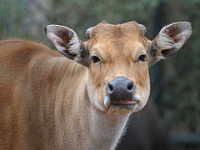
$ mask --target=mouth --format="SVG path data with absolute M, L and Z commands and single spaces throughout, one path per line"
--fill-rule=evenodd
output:
M 139 101 L 137 100 L 129 100 L 131 101 L 126 101 L 112 102 L 111 105 L 116 111 L 124 110 L 131 111 L 137 108 L 137 107 L 139 103 Z
M 111 106 L 113 106 L 119 110 L 120 109 L 126 109 L 130 110 L 136 108 L 141 101 L 141 97 L 137 94 L 134 94 L 133 98 L 132 100 L 114 101 L 112 102 L 109 97 L 110 96 L 106 96 L 106 98 L 104 100 L 104 106 L 107 108 Z
M 137 100 L 126 100 L 128 101 L 124 101 L 112 102 L 113 105 L 134 105 L 140 102 Z

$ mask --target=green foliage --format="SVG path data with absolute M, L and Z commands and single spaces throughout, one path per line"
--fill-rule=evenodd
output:
M 6 34 L 9 33 L 11 31 L 13 31 L 13 34 L 11 35 L 19 37 L 23 35 L 23 30 L 20 31 L 19 28 L 21 26 L 23 26 L 23 20 L 26 16 L 27 14 L 25 13 L 27 8 L 26 9 L 26 4 L 21 1 L 22 0 L 16 0 L 13 4 L 13 1 L 1 0 L 0 11 L 0 30 L 1 32 L 0 37 L 3 38 L 9 35 Z

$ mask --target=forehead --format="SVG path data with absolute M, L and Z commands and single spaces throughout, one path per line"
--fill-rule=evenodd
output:
M 141 36 L 143 35 L 143 31 L 139 24 L 137 22 L 133 21 L 134 22 L 129 22 L 121 24 L 114 25 L 107 23 L 104 22 L 99 24 L 95 26 L 91 33 L 90 37 L 95 39 L 98 38 L 114 38 L 112 39 L 120 38 L 133 37 L 133 36 L 136 37 Z
M 101 23 L 95 26 L 90 35 L 90 38 L 95 47 L 102 49 L 102 50 L 105 49 L 109 50 L 112 54 L 113 56 L 113 51 L 114 49 L 116 54 L 117 54 L 117 50 L 121 53 L 122 51 L 127 52 L 130 50 L 138 49 L 138 47 L 141 49 L 146 49 L 148 42 L 147 38 L 144 36 L 144 32 L 140 25 L 136 22 L 134 21 L 132 22 L 124 23 L 122 24 L 114 25 L 107 23 Z

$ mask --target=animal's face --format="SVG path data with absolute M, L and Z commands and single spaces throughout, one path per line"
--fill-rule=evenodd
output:
M 141 109 L 146 104 L 149 94 L 150 88 L 148 66 L 147 50 L 149 42 L 144 36 L 144 32 L 138 23 L 133 22 L 116 26 L 105 23 L 102 23 L 93 28 L 89 36 L 90 39 L 85 43 L 89 51 L 89 68 L 88 89 L 90 98 L 93 104 L 101 110 L 105 111 L 112 114 L 120 113 L 121 114 L 125 114 L 128 112 L 135 112 Z
M 135 22 L 130 22 L 118 25 L 113 25 L 103 22 L 94 27 L 89 28 L 86 32 L 86 34 L 89 40 L 85 42 L 81 42 L 76 34 L 73 30 L 66 27 L 55 25 L 50 25 L 46 27 L 46 32 L 48 37 L 60 52 L 69 58 L 74 60 L 87 67 L 88 67 L 87 89 L 91 104 L 103 112 L 114 115 L 119 114 L 125 114 L 138 111 L 143 108 L 147 101 L 150 90 L 150 85 L 148 67 L 161 59 L 164 59 L 169 57 L 179 50 L 192 33 L 192 27 L 190 23 L 186 22 L 180 22 L 171 24 L 163 28 L 158 35 L 152 42 L 145 37 L 146 27 Z

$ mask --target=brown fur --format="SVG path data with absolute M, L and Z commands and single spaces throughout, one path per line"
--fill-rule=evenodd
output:
M 106 23 L 97 25 L 92 32 L 89 40 L 83 43 L 78 38 L 74 31 L 66 27 L 50 25 L 46 29 L 47 35 L 61 53 L 68 57 L 77 61 L 69 60 L 59 53 L 50 49 L 44 45 L 24 40 L 14 39 L 0 41 L 0 136 L 0 148 L 21 150 L 26 149 L 40 150 L 49 149 L 71 149 L 83 150 L 104 149 L 114 149 L 122 133 L 130 113 L 138 111 L 143 108 L 147 101 L 150 90 L 148 67 L 151 61 L 140 61 L 139 58 L 142 54 L 146 54 L 148 58 L 160 60 L 149 56 L 152 44 L 143 34 L 142 30 L 136 22 L 132 22 L 114 26 Z M 132 110 L 121 107 L 116 107 L 112 104 L 105 108 L 104 100 L 107 95 L 105 88 L 108 82 L 120 76 L 125 77 L 134 82 L 137 89 L 133 92 L 140 96 L 141 100 Z M 91 58 L 93 54 L 100 58 L 101 63 L 93 63 Z
M 132 22 L 128 22 L 123 24 L 113 25 L 105 22 L 99 23 L 99 24 L 95 26 L 94 30 L 92 31 L 91 38 L 94 38 L 95 36 L 99 37 L 101 35 L 105 37 L 105 36 L 112 37 L 116 38 L 119 37 L 125 36 L 132 35 L 132 33 L 138 33 L 142 35 L 143 35 L 143 31 L 141 27 L 139 26 L 137 22 L 133 21 Z
M 62 101 L 66 97 L 76 89 L 79 81 L 83 75 L 85 68 L 72 61 L 68 60 L 57 52 L 51 50 L 45 46 L 31 42 L 19 40 L 0 41 L 1 64 L 0 66 L 1 70 L 0 79 L 1 83 L 0 85 L 1 113 L 0 129 L 1 135 L 4 135 L 1 143 L 5 143 L 5 148 L 1 146 L 0 147 L 4 149 L 30 149 L 31 146 L 34 149 L 49 149 L 42 143 L 49 143 L 49 147 L 55 148 L 54 144 L 56 144 L 55 135 L 55 116 L 61 116 L 65 113 L 67 114 L 64 106 L 67 101 Z M 54 112 L 56 108 L 60 108 L 58 112 Z M 68 77 L 68 80 L 65 80 L 64 76 Z M 24 142 L 28 140 L 32 142 Z M 73 96 L 69 97 L 71 100 Z

